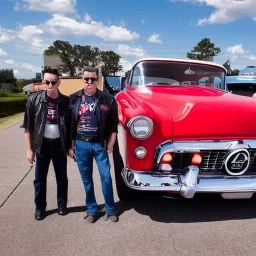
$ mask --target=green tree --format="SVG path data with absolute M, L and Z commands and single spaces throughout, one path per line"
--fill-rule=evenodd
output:
M 101 51 L 96 47 L 92 47 L 88 45 L 71 45 L 70 42 L 59 40 L 54 41 L 52 46 L 48 47 L 48 49 L 44 51 L 44 55 L 52 55 L 54 54 L 59 55 L 61 60 L 63 64 L 58 67 L 61 72 L 65 73 L 69 73 L 70 76 L 74 76 L 80 73 L 82 69 L 86 66 L 97 67 L 102 65 L 102 72 L 106 75 L 110 74 L 114 74 L 122 69 L 122 67 L 119 63 L 121 57 L 113 51 Z
M 187 57 L 191 59 L 202 60 L 208 60 L 208 57 L 215 56 L 221 52 L 221 51 L 219 47 L 215 47 L 215 44 L 211 42 L 209 38 L 205 38 L 203 39 L 191 50 L 192 51 L 187 53 Z
M 92 47 L 88 45 L 83 46 L 79 45 L 74 45 L 74 50 L 75 50 L 78 61 L 78 68 L 81 69 L 86 66 L 97 67 L 99 64 L 101 60 L 101 53 L 98 47 Z
M 232 70 L 230 60 L 228 59 L 223 65 L 227 70 L 227 74 L 228 76 L 232 76 L 239 75 L 239 70 L 237 69 Z
M 14 85 L 14 86 L 18 86 L 16 84 L 16 79 L 14 75 L 14 73 L 12 69 L 4 69 L 0 70 L 0 83 L 10 83 Z
M 60 71 L 60 72 L 69 73 L 70 76 L 75 76 L 76 74 L 76 69 L 78 66 L 78 60 L 76 51 L 72 45 L 69 42 L 60 40 L 55 40 L 57 41 L 54 41 L 52 46 L 49 46 L 47 50 L 44 51 L 44 54 L 47 55 L 55 55 L 53 54 L 59 55 L 63 64 L 62 66 L 58 67 Z
M 119 64 L 120 60 L 121 57 L 119 55 L 112 51 L 102 51 L 101 54 L 102 72 L 103 75 L 106 76 L 111 74 L 115 75 L 115 73 L 122 70 L 122 66 Z

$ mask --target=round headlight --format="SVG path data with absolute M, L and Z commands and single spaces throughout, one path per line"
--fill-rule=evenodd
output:
M 145 139 L 149 137 L 152 134 L 153 130 L 153 123 L 151 119 L 147 117 L 143 116 L 139 116 L 132 118 L 128 123 L 127 125 L 133 137 L 137 139 Z

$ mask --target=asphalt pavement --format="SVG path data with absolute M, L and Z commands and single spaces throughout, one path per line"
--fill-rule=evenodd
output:
M 21 123 L 19 122 L 9 128 L 0 131 L 0 256 L 33 255 L 61 256 L 70 255 L 123 255 L 176 255 L 187 255 L 191 256 L 206 255 L 252 255 L 256 255 L 256 216 L 255 197 L 250 200 L 226 200 L 216 197 L 201 197 L 190 200 L 163 198 L 149 198 L 145 201 L 128 203 L 120 202 L 115 189 L 114 175 L 112 175 L 114 186 L 116 204 L 120 217 L 119 222 L 115 223 L 99 219 L 93 224 L 88 224 L 84 218 L 84 205 L 85 197 L 82 184 L 76 164 L 68 158 L 69 195 L 68 204 L 69 214 L 61 217 L 57 214 L 56 191 L 56 183 L 52 165 L 49 171 L 47 197 L 47 216 L 43 221 L 36 221 L 34 217 L 33 188 L 34 168 L 26 161 L 24 131 L 19 127 Z M 99 206 L 103 207 L 103 199 L 98 172 L 94 164 L 95 191 Z

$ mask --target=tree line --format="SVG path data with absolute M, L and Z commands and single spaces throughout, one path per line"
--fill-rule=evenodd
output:
M 102 51 L 97 47 L 93 47 L 89 45 L 78 45 L 80 44 L 71 45 L 69 42 L 61 40 L 57 40 L 44 51 L 44 55 L 58 55 L 62 61 L 62 65 L 58 67 L 61 73 L 67 73 L 71 76 L 76 76 L 81 75 L 82 71 L 85 66 L 99 67 L 100 65 L 102 74 L 105 76 L 112 74 L 114 75 L 118 72 L 122 70 L 122 65 L 120 65 L 120 58 L 122 57 L 113 51 Z M 215 44 L 211 42 L 209 38 L 204 38 L 189 52 L 187 52 L 187 56 L 189 59 L 202 60 L 207 60 L 211 57 L 217 56 L 221 52 L 220 48 L 215 46 Z M 2 69 L 0 72 L 0 83 L 11 83 L 16 86 L 21 87 L 27 84 L 32 82 L 32 79 L 21 79 L 17 80 L 15 77 L 12 69 Z M 227 70 L 227 75 L 238 75 L 240 70 L 236 69 L 232 70 L 229 58 L 223 65 Z
M 50 46 L 44 51 L 44 55 L 55 55 L 55 54 L 59 56 L 63 64 L 57 68 L 63 73 L 67 73 L 71 76 L 75 76 L 80 74 L 82 69 L 86 66 L 97 67 L 101 66 L 101 71 L 103 75 L 114 74 L 122 70 L 122 66 L 120 64 L 120 60 L 121 56 L 120 56 L 113 51 L 102 51 L 97 47 L 93 47 L 89 45 L 78 45 L 80 44 L 71 45 L 70 42 L 59 40 L 54 41 L 52 46 Z
M 99 48 L 86 45 L 71 45 L 68 41 L 56 40 L 48 49 L 44 51 L 45 55 L 57 54 L 60 58 L 63 64 L 60 68 L 59 66 L 61 72 L 67 73 L 71 76 L 77 75 L 85 66 L 89 66 L 96 67 L 101 66 L 103 76 L 104 75 L 114 74 L 117 72 L 122 70 L 122 66 L 120 64 L 120 56 L 113 51 L 100 51 Z M 213 57 L 217 55 L 221 52 L 220 48 L 215 46 L 215 44 L 211 42 L 209 38 L 203 38 L 191 51 L 186 54 L 189 59 L 202 60 L 209 60 L 209 57 Z M 238 69 L 232 70 L 229 58 L 223 65 L 227 70 L 227 76 L 236 75 L 240 74 Z

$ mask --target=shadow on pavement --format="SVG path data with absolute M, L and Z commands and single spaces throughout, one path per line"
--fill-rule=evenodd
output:
M 209 222 L 232 220 L 252 219 L 256 218 L 256 200 L 255 198 L 243 200 L 225 200 L 217 196 L 211 196 L 199 196 L 192 199 L 180 199 L 159 197 L 155 197 L 149 200 L 129 202 L 117 202 L 116 205 L 120 216 L 126 211 L 133 209 L 140 214 L 146 215 L 154 221 L 168 223 L 186 223 Z
M 188 223 L 211 222 L 231 220 L 256 219 L 256 198 L 240 200 L 225 200 L 218 196 L 211 195 L 203 196 L 199 195 L 193 199 L 174 198 L 170 198 L 159 196 L 155 196 L 149 199 L 141 200 L 140 201 L 126 202 L 119 201 L 115 204 L 118 211 L 118 215 L 120 216 L 125 212 L 133 209 L 138 213 L 147 216 L 154 221 L 166 223 Z M 68 207 L 68 215 L 77 212 L 85 212 L 85 206 Z M 103 209 L 105 205 L 99 205 L 99 209 L 98 216 L 99 218 L 104 215 Z M 46 211 L 46 216 L 57 213 L 57 209 L 55 209 Z

